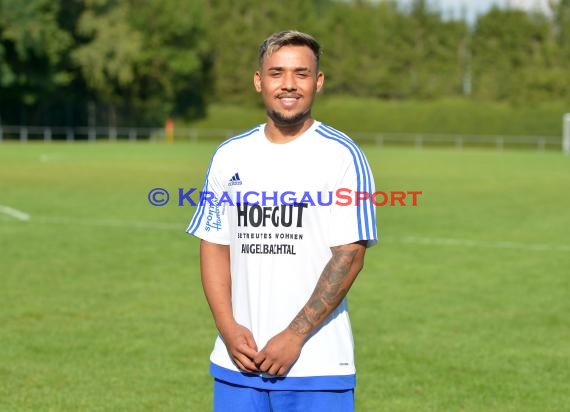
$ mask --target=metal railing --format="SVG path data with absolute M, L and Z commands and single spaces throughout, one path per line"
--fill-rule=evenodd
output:
M 549 150 L 562 150 L 562 142 L 560 136 L 525 136 L 491 135 L 408 133 L 384 133 L 353 132 L 346 133 L 361 144 L 372 144 L 380 146 L 407 146 L 419 149 L 426 147 L 454 147 L 459 150 L 472 147 L 492 147 L 499 151 L 508 148 L 518 148 L 535 149 L 540 151 Z M 155 141 L 165 140 L 166 133 L 163 127 L 64 127 L 18 126 L 0 125 L 0 143 L 4 141 L 18 141 L 23 143 L 31 141 L 39 141 L 48 142 L 57 141 L 74 142 L 78 141 L 87 142 L 140 141 L 138 140 Z M 194 142 L 203 140 L 216 141 L 221 141 L 237 134 L 240 130 L 222 129 L 175 128 L 174 135 L 176 141 L 190 141 Z
M 380 146 L 401 145 L 412 146 L 420 150 L 423 146 L 434 147 L 454 147 L 459 150 L 472 147 L 493 147 L 500 151 L 506 148 L 518 148 L 535 149 L 540 151 L 549 150 L 561 150 L 561 139 L 557 136 L 522 136 L 500 135 L 482 135 L 460 134 L 440 134 L 418 133 L 414 134 L 400 133 L 354 133 L 350 135 L 360 143 L 373 143 Z

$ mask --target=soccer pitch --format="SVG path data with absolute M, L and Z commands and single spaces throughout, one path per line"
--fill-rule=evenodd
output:
M 216 332 L 199 283 L 198 241 L 184 233 L 194 208 L 178 205 L 178 188 L 200 187 L 215 144 L 102 143 L 92 144 L 1 144 L 0 152 L 0 411 L 211 411 L 211 382 L 208 372 L 208 358 Z M 349 295 L 356 346 L 358 381 L 356 394 L 358 411 L 501 411 L 562 411 L 570 409 L 570 191 L 570 159 L 557 153 L 393 149 L 364 147 L 375 175 L 377 191 L 423 191 L 416 205 L 378 207 L 380 244 L 367 252 L 366 264 Z M 150 189 L 164 187 L 171 195 L 169 204 L 156 208 L 146 199 Z

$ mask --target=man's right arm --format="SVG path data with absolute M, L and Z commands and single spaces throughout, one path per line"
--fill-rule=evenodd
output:
M 202 240 L 200 246 L 201 275 L 204 292 L 214 318 L 217 327 L 233 360 L 239 369 L 252 373 L 259 372 L 252 359 L 257 355 L 257 347 L 251 331 L 236 322 L 233 316 L 231 297 L 231 279 L 229 246 L 209 242 Z

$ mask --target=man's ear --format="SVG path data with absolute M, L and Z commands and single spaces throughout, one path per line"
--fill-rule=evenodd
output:
M 255 89 L 258 93 L 261 92 L 261 73 L 258 71 L 256 71 L 253 78 L 254 84 Z
M 323 86 L 325 77 L 323 72 L 319 71 L 317 75 L 317 77 L 316 92 L 319 93 L 320 92 Z

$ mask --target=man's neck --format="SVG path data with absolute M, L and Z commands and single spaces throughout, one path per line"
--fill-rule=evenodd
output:
M 309 117 L 300 122 L 292 125 L 277 124 L 270 118 L 268 118 L 265 128 L 265 134 L 268 140 L 276 144 L 282 144 L 290 142 L 294 140 L 300 136 L 314 124 L 314 118 Z

